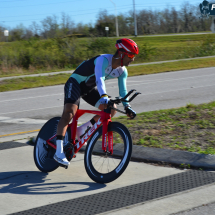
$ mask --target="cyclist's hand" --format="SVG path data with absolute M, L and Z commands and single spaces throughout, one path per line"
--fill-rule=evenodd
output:
M 129 106 L 125 108 L 127 116 L 131 118 L 129 119 L 134 119 L 136 116 L 136 112 L 133 110 L 131 110 L 133 109 Z
M 101 97 L 99 101 L 99 103 L 104 105 L 104 109 L 108 108 L 107 107 L 107 105 L 109 101 L 109 99 L 107 95 L 105 95 Z

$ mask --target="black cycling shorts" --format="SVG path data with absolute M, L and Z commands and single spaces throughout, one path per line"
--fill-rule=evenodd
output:
M 93 106 L 95 106 L 99 100 L 100 99 L 100 95 L 96 87 L 91 90 L 86 94 L 83 94 L 81 88 L 80 84 L 77 81 L 77 80 L 71 77 L 70 77 L 66 83 L 64 89 L 64 104 L 68 103 L 75 104 L 79 107 L 80 101 L 81 96 L 87 103 Z

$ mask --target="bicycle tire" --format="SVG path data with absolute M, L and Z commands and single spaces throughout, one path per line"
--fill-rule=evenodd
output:
M 60 119 L 60 117 L 54 117 L 46 122 L 43 126 L 39 132 L 35 142 L 34 149 L 34 160 L 37 167 L 40 171 L 45 172 L 49 172 L 53 171 L 59 167 L 59 163 L 56 162 L 53 158 L 54 155 L 56 151 L 55 149 L 47 144 L 46 141 L 56 134 L 57 130 L 58 123 Z M 64 140 L 64 146 L 68 143 L 71 138 L 71 133 L 70 129 L 67 129 Z M 51 141 L 55 145 L 56 137 Z
M 111 122 L 108 126 L 108 132 L 111 131 L 115 134 L 112 136 L 118 135 L 122 143 L 120 144 L 113 144 L 113 155 L 109 155 L 105 154 L 102 150 L 102 143 L 101 139 L 102 135 L 102 127 L 96 130 L 88 142 L 85 153 L 84 161 L 85 163 L 85 168 L 87 173 L 92 180 L 98 183 L 107 183 L 111 182 L 115 180 L 124 172 L 128 165 L 131 157 L 132 151 L 132 139 L 130 133 L 126 127 L 122 124 L 117 122 Z M 108 161 L 107 173 L 105 170 L 106 166 L 103 170 L 103 164 Z M 100 171 L 100 169 L 100 163 L 102 167 Z M 116 137 L 113 137 L 113 140 L 116 139 Z M 103 157 L 103 163 L 101 162 Z M 107 148 L 108 150 L 108 145 Z

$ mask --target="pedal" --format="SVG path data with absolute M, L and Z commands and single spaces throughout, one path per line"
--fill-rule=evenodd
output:
M 61 164 L 59 164 L 59 166 L 64 168 L 67 169 L 68 169 L 68 166 Z
M 74 155 L 73 158 L 76 158 L 76 155 Z

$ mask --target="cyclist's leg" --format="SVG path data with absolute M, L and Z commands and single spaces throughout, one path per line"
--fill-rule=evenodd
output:
M 104 106 L 100 104 L 99 105 L 100 96 L 98 91 L 97 88 L 94 88 L 86 95 L 82 97 L 87 103 L 91 105 L 96 107 L 101 110 L 104 110 Z M 87 129 L 91 127 L 97 122 L 100 117 L 100 115 L 95 115 L 91 120 L 85 123 L 77 128 L 77 136 L 80 141 L 82 135 L 86 132 Z M 111 112 L 111 116 L 113 117 L 116 113 L 116 111 L 112 109 Z M 116 108 L 116 105 L 113 106 Z
M 62 116 L 58 124 L 57 133 L 57 135 L 60 135 L 65 136 L 66 131 L 69 123 L 72 119 L 76 113 L 78 108 L 78 105 L 69 103 L 67 103 L 64 105 L 64 109 L 62 115 Z
M 72 78 L 69 78 L 69 79 L 65 85 L 64 90 L 64 107 L 62 116 L 58 124 L 57 131 L 56 150 L 56 152 L 54 156 L 54 159 L 58 162 L 64 165 L 68 165 L 70 164 L 66 158 L 66 157 L 63 151 L 63 140 L 69 123 L 76 113 L 79 105 L 81 93 L 80 86 L 76 80 Z
M 93 90 L 88 93 L 88 94 L 83 97 L 82 97 L 86 102 L 95 107 L 103 111 L 104 109 L 104 105 L 99 103 L 100 98 L 101 98 L 99 93 L 97 89 L 98 88 L 94 88 Z M 92 118 L 95 120 L 96 123 L 100 117 L 100 115 L 96 115 Z M 118 111 L 116 111 L 112 109 L 111 112 L 111 117 L 113 117 L 116 113 Z M 117 108 L 117 107 L 114 103 L 114 107 Z

